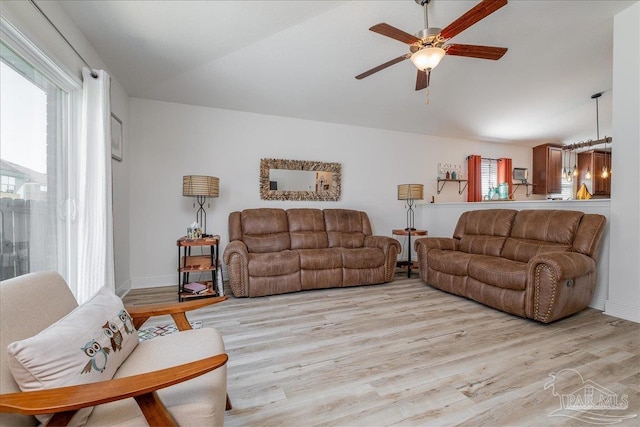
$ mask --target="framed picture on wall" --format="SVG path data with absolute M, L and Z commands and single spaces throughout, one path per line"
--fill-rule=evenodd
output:
M 123 127 L 122 122 L 115 114 L 111 113 L 111 150 L 112 158 L 121 162 L 123 158 Z

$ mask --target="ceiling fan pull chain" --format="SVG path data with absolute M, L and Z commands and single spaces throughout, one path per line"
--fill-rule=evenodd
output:
M 429 89 L 427 88 L 425 92 L 426 92 L 426 94 L 425 105 L 429 105 Z

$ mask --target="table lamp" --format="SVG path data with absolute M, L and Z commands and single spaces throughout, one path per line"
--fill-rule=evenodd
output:
M 206 233 L 206 212 L 203 206 L 207 197 L 218 197 L 219 193 L 219 178 L 210 176 L 192 175 L 183 176 L 183 196 L 196 197 L 196 200 L 199 205 L 199 208 L 196 213 L 196 222 L 202 226 L 203 237 L 209 236 Z
M 412 207 L 415 200 L 423 200 L 423 184 L 402 184 L 397 186 L 398 200 L 405 200 L 408 206 L 407 213 L 407 228 L 404 230 L 411 231 L 415 230 L 414 225 L 414 212 Z

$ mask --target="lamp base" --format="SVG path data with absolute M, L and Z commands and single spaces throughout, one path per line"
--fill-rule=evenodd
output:
M 417 229 L 412 227 L 408 227 L 403 230 L 408 231 L 414 231 Z

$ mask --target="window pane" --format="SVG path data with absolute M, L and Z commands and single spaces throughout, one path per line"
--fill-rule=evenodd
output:
M 1 278 L 5 279 L 34 271 L 55 270 L 66 276 L 66 251 L 59 249 L 67 247 L 66 238 L 68 229 L 66 218 L 58 215 L 58 208 L 66 198 L 66 149 L 67 138 L 63 119 L 68 116 L 68 94 L 57 86 L 45 75 L 29 64 L 3 43 L 0 46 L 0 133 L 0 160 L 1 198 L 0 202 L 2 217 L 1 232 Z
M 481 161 L 481 167 L 482 193 L 483 197 L 489 193 L 489 188 L 491 187 L 495 188 L 497 185 L 497 162 L 492 160 L 483 158 Z

